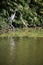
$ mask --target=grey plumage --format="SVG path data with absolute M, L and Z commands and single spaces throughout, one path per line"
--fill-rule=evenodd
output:
M 13 12 L 15 13 L 11 15 L 12 16 L 8 18 L 9 27 L 10 25 L 12 29 L 13 28 L 14 28 L 12 24 L 12 22 L 14 19 L 15 18 L 17 9 Z
M 10 15 L 12 16 L 8 18 L 9 21 L 11 24 L 14 19 L 16 14 L 17 8 L 14 12 L 14 14 Z

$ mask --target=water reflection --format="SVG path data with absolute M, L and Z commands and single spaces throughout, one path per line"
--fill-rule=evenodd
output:
M 10 52 L 9 50 L 9 60 L 8 61 L 9 65 L 12 65 L 13 63 L 15 52 L 15 42 L 13 38 L 11 36 L 9 39 L 10 50 L 9 48 Z
M 36 37 L 38 38 L 31 37 L 27 38 L 29 37 L 18 38 L 20 37 L 12 37 L 14 38 L 10 37 L 8 38 L 0 38 L 0 65 L 43 65 L 43 36 L 42 38 Z
M 10 40 L 10 55 L 14 54 L 13 53 L 13 52 L 15 45 L 14 39 L 11 37 Z

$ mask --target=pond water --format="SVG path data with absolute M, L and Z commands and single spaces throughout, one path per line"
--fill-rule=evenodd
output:
M 22 38 L 18 37 L 11 37 L 7 38 L 9 37 L 3 37 L 5 38 L 0 37 L 0 65 L 43 65 L 43 37 L 20 37 Z

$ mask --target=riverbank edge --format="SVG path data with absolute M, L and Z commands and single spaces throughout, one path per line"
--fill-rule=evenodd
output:
M 6 33 L 0 34 L 0 37 L 11 37 L 9 36 L 16 37 L 43 37 L 43 29 L 39 28 L 25 28 L 21 29 L 16 29 L 15 33 L 14 31 L 9 31 Z
M 15 33 L 14 31 L 9 31 L 6 33 L 4 33 L 0 34 L 0 37 L 11 37 L 9 36 L 16 37 L 43 37 L 43 29 L 39 28 L 25 28 L 21 29 L 16 29 Z

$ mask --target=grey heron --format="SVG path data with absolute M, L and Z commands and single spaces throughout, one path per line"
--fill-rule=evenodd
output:
M 12 22 L 14 19 L 15 18 L 17 9 L 15 9 L 14 14 L 10 15 L 12 16 L 8 18 L 9 24 L 12 28 L 14 28 L 12 24 Z

